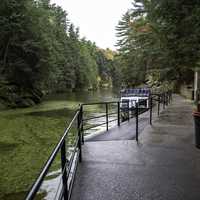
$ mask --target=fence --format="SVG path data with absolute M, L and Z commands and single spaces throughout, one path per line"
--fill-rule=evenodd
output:
M 47 175 L 52 164 L 55 160 L 56 156 L 60 153 L 61 172 L 61 180 L 57 188 L 56 195 L 54 199 L 58 199 L 69 200 L 71 193 L 75 175 L 78 162 L 82 162 L 82 145 L 84 142 L 84 132 L 95 127 L 99 126 L 106 125 L 106 130 L 109 131 L 109 123 L 116 121 L 117 125 L 120 126 L 122 121 L 126 121 L 131 119 L 135 117 L 135 123 L 136 141 L 138 141 L 139 116 L 140 114 L 149 110 L 149 121 L 152 125 L 152 116 L 153 106 L 157 103 L 157 114 L 160 115 L 161 103 L 164 109 L 172 100 L 172 93 L 173 92 L 169 91 L 161 94 L 159 93 L 153 93 L 149 98 L 149 104 L 148 109 L 142 108 L 141 106 L 145 102 L 141 101 L 137 102 L 136 101 L 130 102 L 131 101 L 122 102 L 118 101 L 106 102 L 102 102 L 82 104 L 80 105 L 68 127 L 66 128 L 62 137 L 54 149 L 35 182 L 32 186 L 26 197 L 26 200 L 31 200 L 36 199 L 38 193 L 44 180 Z M 101 105 L 105 110 L 104 114 L 98 116 L 88 117 L 84 116 L 86 108 L 93 105 Z M 86 122 L 99 118 L 103 118 L 105 121 L 102 123 L 89 127 Z M 67 143 L 70 141 L 69 134 L 73 129 L 73 147 L 70 148 L 70 156 L 69 151 L 66 147 Z M 109 117 L 115 115 L 117 118 L 109 120 Z M 111 112 L 109 112 L 109 107 L 112 107 Z

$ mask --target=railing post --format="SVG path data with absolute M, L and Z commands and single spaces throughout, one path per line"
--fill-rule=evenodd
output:
M 131 118 L 133 118 L 135 116 L 134 109 L 133 105 L 135 104 L 135 100 L 132 100 L 131 103 Z M 134 102 L 134 103 L 133 104 L 133 102 Z
M 106 129 L 108 132 L 108 103 L 106 103 Z
M 169 91 L 167 92 L 168 96 L 168 104 L 170 104 L 170 92 Z
M 168 107 L 168 92 L 166 92 L 166 104 Z
M 170 104 L 172 101 L 172 91 L 170 91 Z
M 173 92 L 172 90 L 170 96 L 171 94 L 171 101 L 173 101 Z
M 81 138 L 83 145 L 84 143 L 84 136 L 83 123 L 83 105 L 80 105 L 80 124 Z
M 127 112 L 128 122 L 130 120 L 129 111 L 129 99 L 127 102 Z
M 164 92 L 162 96 L 163 104 L 163 109 L 165 109 L 165 94 Z
M 68 190 L 67 178 L 66 165 L 67 163 L 66 154 L 65 139 L 61 147 L 61 162 L 62 172 L 62 176 L 63 188 L 64 188 L 63 192 L 63 196 L 64 200 L 68 200 L 69 193 Z
M 82 141 L 81 126 L 82 122 L 81 115 L 81 106 L 80 108 L 77 120 L 78 120 L 77 123 L 78 138 L 78 142 L 79 154 L 79 161 L 82 162 Z
M 120 102 L 117 102 L 118 110 L 118 126 L 120 126 Z
M 135 106 L 136 104 L 136 110 L 135 114 L 136 118 L 136 140 L 138 143 L 138 117 L 139 113 L 138 108 L 138 103 L 136 102 Z
M 158 95 L 158 117 L 160 114 L 160 95 Z
M 152 113 L 153 103 L 153 99 L 151 95 L 150 100 L 150 125 L 152 125 Z

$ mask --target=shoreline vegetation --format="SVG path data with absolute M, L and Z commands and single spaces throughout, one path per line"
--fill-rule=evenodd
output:
M 101 87 L 99 88 L 91 88 L 93 87 L 80 89 L 78 88 L 73 90 L 71 89 L 65 89 L 66 90 L 64 93 L 64 89 L 61 91 L 42 91 L 36 88 L 31 90 L 32 89 L 27 90 L 18 88 L 16 85 L 12 85 L 8 83 L 0 83 L 0 111 L 1 109 L 12 108 L 22 108 L 31 107 L 40 103 L 46 98 L 50 95 L 63 94 L 67 93 L 65 92 L 71 93 L 81 91 L 97 91 L 103 89 L 112 89 L 112 84 L 110 83 L 102 83 Z

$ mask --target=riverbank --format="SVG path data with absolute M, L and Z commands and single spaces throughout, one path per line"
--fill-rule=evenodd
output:
M 0 183 L 0 199 L 5 200 L 13 200 L 11 199 L 19 200 L 23 199 L 24 195 L 26 194 L 27 190 L 33 182 L 37 176 L 48 157 L 61 136 L 62 136 L 64 129 L 71 120 L 74 113 L 80 103 L 91 101 L 108 101 L 113 99 L 117 96 L 112 91 L 106 90 L 95 92 L 81 92 L 61 94 L 54 96 L 50 96 L 40 104 L 29 108 L 1 110 L 0 115 L 0 172 L 1 176 Z M 61 163 L 58 163 L 52 168 L 59 169 Z
M 0 110 L 6 108 L 23 108 L 32 107 L 43 102 L 44 100 L 49 98 L 49 96 L 61 96 L 66 93 L 72 94 L 75 93 L 97 93 L 98 91 L 105 90 L 112 90 L 112 89 L 111 85 L 107 84 L 101 85 L 101 87 L 97 88 L 90 87 L 92 88 L 73 89 L 75 90 L 73 91 L 72 89 L 68 90 L 66 88 L 61 90 L 44 91 L 44 90 L 39 89 L 35 88 L 29 89 L 25 89 L 21 88 L 14 84 L 4 81 L 0 81 Z

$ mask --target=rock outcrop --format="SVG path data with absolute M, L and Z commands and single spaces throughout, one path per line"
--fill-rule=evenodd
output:
M 16 85 L 11 83 L 5 82 L 1 83 L 0 84 L 0 103 L 8 107 L 15 108 L 21 107 L 20 108 L 33 106 L 34 105 L 40 103 L 42 98 L 43 94 L 40 90 L 35 88 L 33 89 L 24 89 L 20 88 Z

